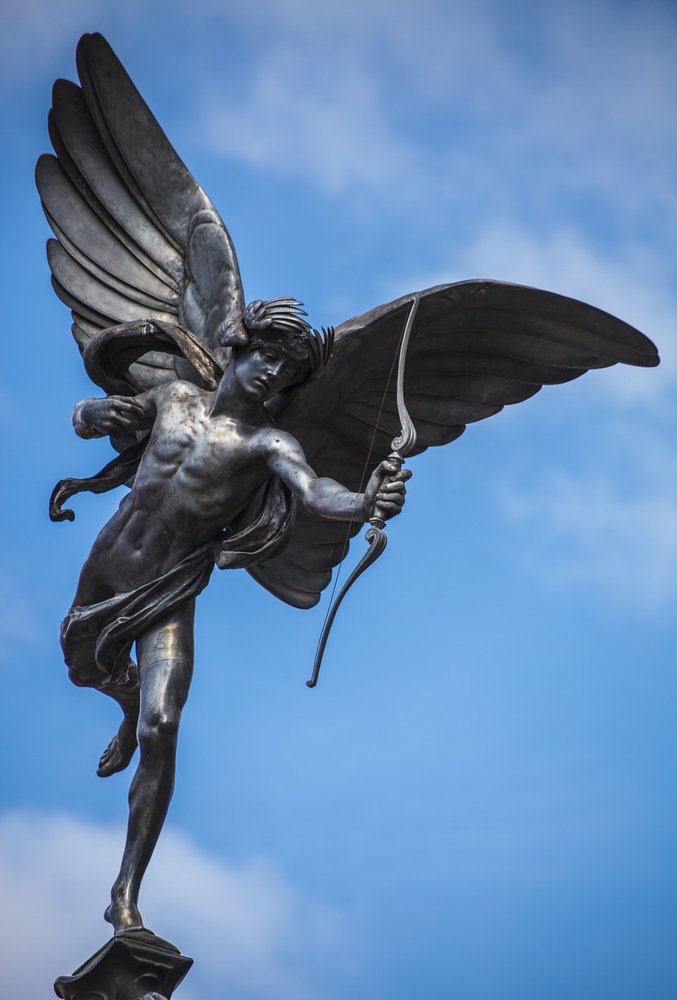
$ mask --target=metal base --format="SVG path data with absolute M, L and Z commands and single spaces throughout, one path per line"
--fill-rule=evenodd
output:
M 61 976 L 54 983 L 55 993 L 64 1000 L 143 1000 L 151 994 L 158 1000 L 170 1000 L 172 994 L 192 966 L 194 960 L 181 954 L 175 946 L 145 929 L 124 932 L 112 938 L 70 976 Z

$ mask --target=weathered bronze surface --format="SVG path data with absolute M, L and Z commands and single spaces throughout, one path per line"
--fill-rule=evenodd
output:
M 145 930 L 125 932 L 112 938 L 70 976 L 59 977 L 54 984 L 56 995 L 64 1000 L 157 1000 L 170 1000 L 172 994 L 192 966 L 192 959 L 182 955 L 173 945 Z
M 583 303 L 544 291 L 490 280 L 470 280 L 409 294 L 321 333 L 311 329 L 299 302 L 290 298 L 245 304 L 237 258 L 229 233 L 210 201 L 183 164 L 105 40 L 97 34 L 83 36 L 76 51 L 80 86 L 60 79 L 55 83 L 48 130 L 56 155 L 41 156 L 35 173 L 42 203 L 55 236 L 46 247 L 56 293 L 72 309 L 72 331 L 91 379 L 107 394 L 76 405 L 73 426 L 82 438 L 109 436 L 119 456 L 89 479 L 64 479 L 53 492 L 49 513 L 55 521 L 74 518 L 61 504 L 81 489 L 99 493 L 126 482 L 130 490 L 93 545 L 62 628 L 62 647 L 73 683 L 98 689 L 118 701 L 124 720 L 100 760 L 98 773 L 105 777 L 128 766 L 138 745 L 140 760 L 131 784 L 128 837 L 106 915 L 118 937 L 143 926 L 138 907 L 139 886 L 163 825 L 173 790 L 177 734 L 193 671 L 193 606 L 214 568 L 244 568 L 276 597 L 300 609 L 315 606 L 360 525 L 371 520 L 369 561 L 385 546 L 384 521 L 401 511 L 408 472 L 400 469 L 405 456 L 456 440 L 468 424 L 536 394 L 542 385 L 562 383 L 618 362 L 649 367 L 659 363 L 655 347 L 643 334 L 610 315 Z M 315 684 L 326 633 L 310 684 Z

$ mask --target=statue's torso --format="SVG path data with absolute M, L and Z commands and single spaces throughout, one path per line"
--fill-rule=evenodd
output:
M 97 590 L 102 586 L 116 593 L 138 586 L 162 574 L 204 542 L 214 539 L 247 504 L 258 489 L 270 476 L 267 459 L 271 427 L 253 425 L 229 416 L 210 414 L 213 395 L 187 383 L 177 383 L 159 395 L 157 414 L 149 442 L 137 472 L 133 489 L 123 500 L 118 511 L 99 534 L 82 574 L 96 575 Z

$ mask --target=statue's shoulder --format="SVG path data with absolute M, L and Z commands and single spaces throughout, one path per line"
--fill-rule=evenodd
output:
M 198 386 L 191 382 L 177 379 L 173 379 L 162 383 L 153 390 L 153 392 L 157 401 L 164 401 L 202 397 L 209 395 L 208 391 Z
M 293 435 L 289 432 L 271 423 L 261 426 L 258 430 L 258 436 L 262 444 L 271 450 L 276 451 L 286 447 L 297 443 Z
M 258 451 L 261 458 L 268 463 L 277 460 L 297 461 L 305 457 L 298 441 L 291 433 L 276 426 L 269 425 L 258 429 L 256 438 Z

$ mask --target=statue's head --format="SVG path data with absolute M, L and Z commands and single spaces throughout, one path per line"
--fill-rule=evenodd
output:
M 304 381 L 315 371 L 324 366 L 330 358 L 334 339 L 333 328 L 324 329 L 320 332 L 312 328 L 305 318 L 306 314 L 302 307 L 302 303 L 293 299 L 275 299 L 265 301 L 255 300 L 245 308 L 244 322 L 248 335 L 247 344 L 238 350 L 244 352 L 267 348 L 282 353 L 295 375 L 288 385 L 294 385 Z
M 309 376 L 329 360 L 333 342 L 333 330 L 324 330 L 320 333 L 312 329 L 305 319 L 301 304 L 295 300 L 279 299 L 266 302 L 258 300 L 250 304 L 245 311 L 244 324 L 247 335 L 246 342 L 233 347 L 234 375 L 239 391 L 252 399 L 266 401 L 277 394 L 306 381 Z

